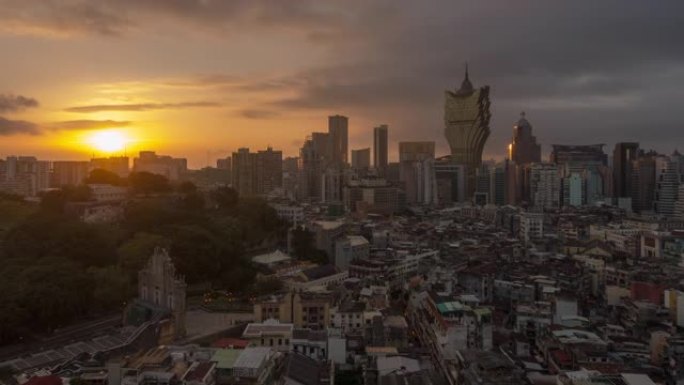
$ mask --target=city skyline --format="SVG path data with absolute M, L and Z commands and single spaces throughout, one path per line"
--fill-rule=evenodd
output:
M 114 134 L 92 139 L 94 133 L 113 129 L 123 134 L 129 155 L 145 149 L 187 158 L 192 169 L 202 167 L 241 148 L 281 148 L 285 156 L 296 156 L 308 132 L 325 130 L 325 117 L 337 114 L 349 116 L 349 149 L 365 148 L 372 144 L 373 127 L 387 123 L 392 129 L 389 160 L 396 160 L 398 141 L 435 140 L 438 154 L 449 153 L 442 134 L 440 103 L 443 89 L 457 88 L 465 61 L 470 63 L 471 77 L 492 87 L 491 135 L 482 158 L 504 158 L 511 130 L 520 111 L 528 112 L 546 160 L 552 143 L 585 144 L 584 136 L 611 147 L 618 141 L 638 141 L 644 147 L 670 154 L 682 140 L 681 125 L 672 114 L 680 97 L 681 61 L 676 38 L 681 25 L 681 3 L 662 3 L 645 12 L 639 2 L 616 2 L 551 5 L 529 2 L 513 5 L 502 2 L 484 5 L 442 3 L 434 7 L 418 7 L 409 3 L 331 3 L 324 8 L 312 1 L 289 5 L 253 2 L 230 5 L 209 2 L 163 3 L 67 1 L 63 3 L 5 1 L 1 15 L 0 46 L 7 53 L 0 92 L 0 155 L 35 155 L 48 160 L 79 160 L 107 154 L 92 149 L 107 140 L 123 141 Z M 237 29 L 256 32 L 247 40 L 233 33 Z M 379 13 L 387 19 L 382 28 L 372 21 Z

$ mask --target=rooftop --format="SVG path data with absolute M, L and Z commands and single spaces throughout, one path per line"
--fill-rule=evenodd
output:
M 256 369 L 260 368 L 265 361 L 270 357 L 271 353 L 271 348 L 267 347 L 248 347 L 242 351 L 233 364 L 233 368 L 241 368 Z

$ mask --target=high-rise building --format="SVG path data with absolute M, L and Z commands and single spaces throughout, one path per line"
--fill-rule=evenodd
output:
M 391 185 L 385 180 L 381 178 L 361 178 L 363 179 L 350 181 L 343 187 L 343 198 L 345 206 L 349 211 L 354 212 L 373 213 L 389 215 L 399 211 L 404 207 L 405 201 L 405 197 L 402 190 L 396 187 Z
M 435 142 L 399 142 L 399 149 L 400 171 L 400 180 L 405 189 L 407 203 L 422 204 L 429 204 L 436 203 L 436 184 L 434 171 L 435 149 Z
M 127 177 L 129 173 L 129 158 L 125 156 L 113 156 L 115 157 L 101 158 L 95 158 L 91 159 L 90 164 L 90 171 L 96 169 L 100 169 L 112 172 L 122 177 Z
M 490 171 L 489 164 L 483 163 L 478 168 L 476 171 L 475 184 L 475 203 L 479 205 L 484 205 L 489 203 L 490 197 Z
M 256 157 L 257 186 L 256 186 L 258 194 L 268 194 L 274 190 L 283 186 L 283 164 L 282 151 L 274 151 L 270 146 L 265 150 L 258 151 Z
M 305 142 L 300 150 L 299 165 L 298 169 L 299 171 L 298 196 L 300 200 L 318 200 L 321 196 L 321 186 L 323 173 L 330 162 L 330 136 L 328 133 L 314 132 Z
M 631 190 L 632 198 L 632 210 L 638 213 L 647 212 L 653 210 L 655 194 L 656 174 L 656 162 L 654 153 L 648 153 L 639 155 L 632 163 L 632 186 Z
M 678 196 L 677 201 L 675 205 L 675 217 L 680 220 L 684 220 L 684 183 L 683 183 L 679 185 L 678 190 Z
M 565 145 L 553 144 L 550 156 L 550 162 L 561 165 L 566 164 L 576 165 L 597 164 L 607 165 L 607 155 L 604 153 L 603 148 L 604 144 L 580 145 Z
M 252 196 L 257 194 L 257 157 L 255 153 L 251 153 L 249 148 L 239 148 L 237 152 L 233 152 L 232 157 L 232 187 L 237 191 L 239 196 Z
M 536 163 L 529 166 L 529 186 L 530 195 L 529 202 L 534 208 L 543 210 L 548 209 L 556 209 L 560 207 L 560 192 L 561 186 L 558 167 L 557 165 L 548 163 Z
M 376 127 L 375 127 L 373 131 L 374 135 L 373 150 L 373 165 L 378 171 L 382 176 L 388 165 L 388 125 L 381 125 Z
M 507 204 L 507 193 L 508 175 L 507 177 L 508 168 L 507 162 L 503 162 L 495 165 L 489 168 L 490 175 L 489 199 L 489 203 L 500 206 Z
M 237 191 L 240 196 L 250 196 L 267 194 L 282 186 L 283 168 L 282 151 L 275 151 L 269 147 L 266 151 L 250 152 L 249 148 L 241 148 L 232 154 L 232 182 L 233 188 Z
M 656 159 L 656 167 L 654 207 L 655 212 L 664 216 L 671 217 L 675 215 L 675 207 L 678 196 L 678 191 L 680 183 L 679 164 L 671 158 L 666 156 L 658 156 Z
M 54 161 L 52 164 L 52 181 L 51 185 L 54 187 L 59 187 L 67 185 L 77 185 L 82 184 L 89 174 L 90 162 L 86 161 Z
M 449 205 L 455 203 L 460 203 L 466 201 L 465 190 L 466 166 L 453 163 L 450 156 L 437 158 L 434 166 L 435 170 L 435 174 L 437 194 L 437 200 L 440 205 Z
M 351 158 L 352 168 L 358 170 L 365 170 L 369 169 L 371 165 L 370 160 L 370 156 L 371 152 L 370 148 L 363 148 L 365 149 L 352 150 L 351 154 Z
M 631 184 L 632 180 L 631 171 L 632 163 L 637 157 L 639 148 L 639 144 L 634 142 L 622 142 L 616 144 L 613 153 L 613 196 L 617 198 L 631 197 Z
M 577 207 L 584 205 L 586 201 L 585 196 L 584 179 L 578 172 L 573 172 L 562 179 L 563 189 L 563 205 Z
M 50 187 L 51 173 L 50 166 L 50 162 L 38 160 L 37 158 L 30 156 L 10 156 L 4 161 L 0 161 L 0 191 L 26 196 L 34 196 Z
M 170 180 L 180 180 L 187 172 L 187 160 L 184 158 L 175 158 L 165 155 L 158 155 L 153 151 L 141 151 L 138 157 L 134 159 L 134 166 L 133 168 L 135 172 L 147 172 L 164 176 Z
M 342 169 L 337 167 L 329 167 L 321 174 L 321 194 L 320 198 L 322 202 L 331 203 L 342 203 L 342 191 L 344 179 L 344 174 Z
M 328 116 L 328 133 L 330 136 L 330 148 L 331 162 L 336 165 L 341 165 L 348 164 L 348 118 L 340 115 Z
M 489 87 L 487 86 L 475 89 L 469 79 L 468 70 L 466 66 L 465 77 L 459 89 L 455 91 L 445 91 L 445 111 L 444 115 L 445 125 L 445 135 L 451 150 L 452 161 L 457 164 L 467 165 L 467 190 L 469 197 L 475 189 L 475 174 L 482 161 L 482 154 L 484 146 L 490 134 L 489 122 L 491 115 L 490 110 Z
M 520 118 L 514 127 L 513 132 L 513 140 L 510 146 L 510 154 L 509 158 L 518 165 L 524 165 L 532 163 L 537 163 L 541 162 L 541 145 L 536 142 L 536 137 L 532 135 L 532 127 L 528 120 L 525 117 L 525 112 L 522 112 Z
M 298 182 L 299 180 L 299 157 L 288 157 L 283 160 L 283 188 L 287 197 L 292 200 L 297 199 L 297 193 L 299 186 Z
M 435 142 L 429 141 L 415 141 L 411 142 L 399 142 L 399 162 L 409 162 L 435 158 Z
M 561 176 L 563 185 L 561 190 L 563 194 L 575 191 L 577 182 L 576 178 L 579 176 L 582 180 L 581 205 L 592 205 L 602 200 L 610 195 L 612 183 L 612 179 L 610 170 L 607 165 L 607 156 L 603 150 L 603 144 L 585 145 L 560 145 L 556 144 L 552 146 L 552 151 L 550 157 L 551 162 L 556 164 L 561 169 Z M 563 196 L 560 201 L 566 205 L 570 204 L 567 196 Z M 573 183 L 572 189 L 564 184 Z M 574 202 L 578 202 L 575 198 Z
M 231 157 L 230 156 L 221 159 L 217 159 L 216 165 L 217 169 L 226 170 L 231 170 L 232 168 Z

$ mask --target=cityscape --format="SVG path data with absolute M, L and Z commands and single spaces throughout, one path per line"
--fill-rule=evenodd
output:
M 684 154 L 684 131 L 675 104 L 681 102 L 682 60 L 675 47 L 684 34 L 684 7 L 678 4 L 655 6 L 630 1 L 601 5 L 547 5 L 494 1 L 489 5 L 389 2 L 243 2 L 197 1 L 151 2 L 66 0 L 28 2 L 0 0 L 0 45 L 10 54 L 0 90 L 0 385 L 615 385 L 684 384 Z M 363 46 L 366 62 L 342 55 Z M 328 67 L 319 67 L 323 48 L 334 53 Z M 442 52 L 451 40 L 461 49 L 452 56 Z M 64 75 L 64 86 L 44 74 Z M 566 56 L 546 55 L 561 45 Z M 225 73 L 203 70 L 226 65 Z M 127 52 L 124 60 L 106 51 Z M 499 36 L 480 24 L 491 22 Z M 514 26 L 508 37 L 500 28 Z

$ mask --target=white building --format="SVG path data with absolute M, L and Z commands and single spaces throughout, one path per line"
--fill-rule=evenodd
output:
M 534 213 L 526 212 L 521 214 L 520 221 L 520 238 L 526 242 L 529 242 L 530 240 L 541 239 L 544 233 L 544 215 L 540 213 Z
M 276 210 L 278 217 L 291 223 L 295 225 L 303 222 L 304 218 L 304 209 L 300 206 L 279 204 L 275 204 L 271 206 Z
M 349 235 L 341 238 L 336 241 L 335 246 L 334 264 L 338 269 L 343 270 L 349 269 L 348 268 L 350 260 L 361 258 L 367 258 L 370 251 L 370 245 L 368 241 L 365 237 L 356 235 Z
M 93 199 L 99 202 L 119 201 L 127 199 L 128 194 L 128 190 L 124 187 L 106 184 L 90 184 L 87 186 L 91 189 Z
M 249 323 L 243 332 L 242 337 L 250 341 L 250 346 L 256 346 L 265 347 L 282 351 L 290 351 L 291 343 L 294 325 L 290 323 L 281 323 L 277 320 L 273 319 L 269 319 L 261 323 Z
M 275 353 L 271 348 L 265 347 L 247 347 L 242 351 L 233 364 L 233 376 L 237 378 L 244 378 L 251 379 L 257 384 L 270 384 L 272 380 L 273 370 L 275 366 Z
M 558 167 L 554 164 L 544 163 L 535 163 L 530 166 L 530 202 L 535 208 L 542 209 L 554 209 L 559 207 L 560 199 L 560 180 Z

